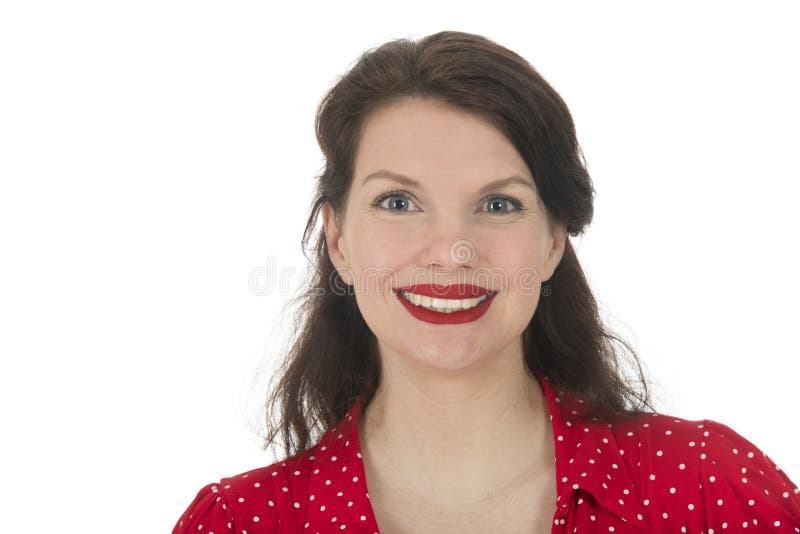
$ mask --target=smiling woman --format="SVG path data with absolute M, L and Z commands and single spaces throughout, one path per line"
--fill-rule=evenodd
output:
M 323 224 L 311 262 L 316 274 L 303 298 L 304 321 L 269 400 L 272 419 L 267 446 L 281 436 L 288 456 L 281 461 L 204 486 L 178 521 L 173 532 L 415 532 L 708 532 L 751 525 L 777 532 L 800 532 L 800 498 L 797 487 L 761 450 L 729 427 L 711 420 L 691 421 L 656 413 L 649 400 L 647 381 L 633 349 L 603 326 L 594 297 L 568 237 L 582 234 L 592 220 L 594 189 L 584 163 L 569 110 L 551 86 L 522 57 L 479 35 L 444 31 L 416 41 L 397 39 L 366 53 L 323 99 L 317 114 L 317 138 L 326 160 L 303 238 L 305 247 L 321 211 Z M 638 372 L 633 381 L 621 373 L 626 355 L 613 341 L 621 343 Z

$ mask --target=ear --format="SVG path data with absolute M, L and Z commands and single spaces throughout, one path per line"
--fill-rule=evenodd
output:
M 566 225 L 562 223 L 551 225 L 552 230 L 549 237 L 550 243 L 550 247 L 543 267 L 542 282 L 545 282 L 551 278 L 563 255 L 565 248 L 567 236 Z
M 323 225 L 328 253 L 330 258 L 340 277 L 348 285 L 353 284 L 349 279 L 349 274 L 350 270 L 346 256 L 342 248 L 343 242 L 343 237 L 340 224 L 335 215 L 333 208 L 328 202 L 324 202 L 322 207 Z

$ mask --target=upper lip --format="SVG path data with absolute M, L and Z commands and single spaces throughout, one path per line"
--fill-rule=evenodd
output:
M 493 294 L 491 290 L 482 287 L 469 284 L 455 284 L 449 285 L 427 284 L 417 284 L 409 286 L 396 288 L 396 292 L 405 291 L 420 295 L 436 298 L 457 299 L 473 298 Z

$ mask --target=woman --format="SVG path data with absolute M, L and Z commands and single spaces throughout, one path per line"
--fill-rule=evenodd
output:
M 728 531 L 800 532 L 800 498 L 797 487 L 762 451 L 727 426 L 710 420 L 691 421 L 656 413 L 649 402 L 647 384 L 637 360 L 638 386 L 630 385 L 619 372 L 620 356 L 598 315 L 597 306 L 566 234 L 578 236 L 592 220 L 594 191 L 581 154 L 570 113 L 561 98 L 523 58 L 485 38 L 461 32 L 440 32 L 417 41 L 395 40 L 367 53 L 324 97 L 317 116 L 317 136 L 326 161 L 303 240 L 304 246 L 321 210 L 324 225 L 316 245 L 316 274 L 305 296 L 305 322 L 269 403 L 280 406 L 282 420 L 270 429 L 268 444 L 281 432 L 289 458 L 203 487 L 178 521 L 173 532 L 381 532 L 385 533 L 470 532 L 717 532 Z M 315 424 L 322 436 L 311 437 Z

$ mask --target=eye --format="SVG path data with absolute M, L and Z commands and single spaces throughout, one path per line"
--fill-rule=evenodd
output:
M 378 197 L 373 204 L 374 208 L 395 213 L 402 213 L 400 212 L 410 211 L 402 208 L 408 207 L 409 203 L 413 206 L 407 194 L 401 191 L 390 191 L 383 194 Z M 383 204 L 389 199 L 388 206 Z
M 490 206 L 489 213 L 502 215 L 507 213 L 511 213 L 515 211 L 522 211 L 523 207 L 521 202 L 515 198 L 503 195 L 495 195 L 484 200 L 484 205 Z M 511 211 L 506 211 L 502 210 L 503 206 L 507 205 L 509 204 L 515 208 Z M 491 208 L 498 208 L 500 211 Z

